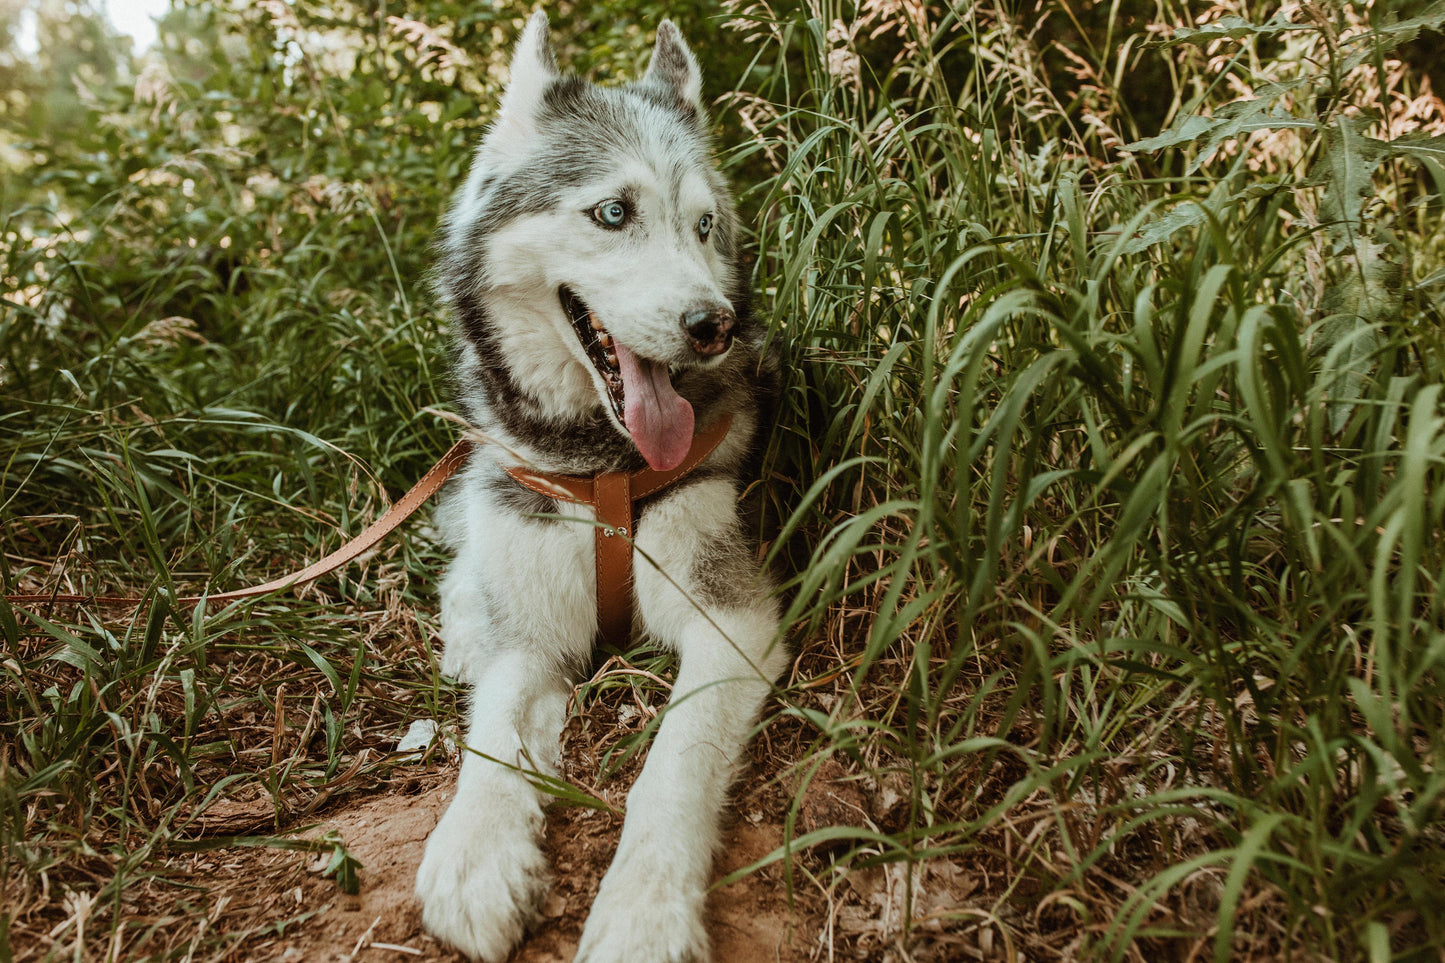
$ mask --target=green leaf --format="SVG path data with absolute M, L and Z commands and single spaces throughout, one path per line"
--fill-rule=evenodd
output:
M 1326 130 L 1322 161 L 1326 188 L 1321 200 L 1321 214 L 1338 249 L 1352 245 L 1362 230 L 1362 210 L 1366 199 L 1374 194 L 1373 175 L 1388 152 L 1388 144 L 1364 134 L 1373 122 L 1370 118 L 1340 116 Z
M 1216 963 L 1226 963 L 1230 959 L 1236 914 L 1242 900 L 1246 879 L 1262 858 L 1267 858 L 1266 846 L 1275 829 L 1286 819 L 1283 813 L 1270 813 L 1262 817 L 1245 834 L 1238 847 L 1234 850 L 1221 896 L 1214 956 Z
M 1282 11 L 1265 24 L 1255 24 L 1235 15 L 1227 15 L 1198 27 L 1177 27 L 1171 37 L 1155 42 L 1158 46 L 1167 47 L 1185 43 L 1204 45 L 1220 39 L 1242 39 L 1248 37 L 1273 35 L 1286 32 L 1312 30 L 1319 29 L 1311 24 L 1298 24 L 1289 22 L 1287 14 Z
M 1224 142 L 1256 131 L 1291 128 L 1315 129 L 1319 126 L 1315 121 L 1294 116 L 1281 108 L 1273 106 L 1273 97 L 1236 101 L 1223 105 L 1213 117 L 1186 115 L 1168 130 L 1154 137 L 1124 145 L 1121 149 L 1133 152 L 1154 151 L 1207 139 L 1204 150 L 1189 164 L 1188 173 L 1194 173 L 1209 160 Z
M 1211 131 L 1215 125 L 1215 119 L 1195 114 L 1182 115 L 1168 130 L 1158 135 L 1124 145 L 1120 149 L 1125 151 L 1136 152 L 1156 151 L 1196 141 Z
M 1417 158 L 1445 162 L 1445 135 L 1430 136 L 1408 135 L 1388 142 L 1382 142 L 1385 149 L 1392 155 L 1405 155 Z
M 358 895 L 360 888 L 359 870 L 363 864 L 349 853 L 339 833 L 332 829 L 322 837 L 322 841 L 333 846 L 330 860 L 322 873 L 323 877 L 334 876 L 339 887 L 349 895 Z
M 1378 23 L 1370 30 L 1346 39 L 1343 44 L 1360 43 L 1363 48 L 1344 58 L 1339 69 L 1340 76 L 1347 74 L 1358 66 L 1417 38 L 1422 29 L 1439 33 L 1445 25 L 1445 0 L 1436 0 L 1422 14 L 1402 20 Z M 1382 20 L 1395 14 L 1387 14 Z
M 1188 202 L 1175 207 L 1156 220 L 1141 228 L 1121 249 L 1123 254 L 1133 254 L 1168 240 L 1180 231 L 1197 226 L 1207 218 L 1207 211 L 1204 205 L 1198 202 Z

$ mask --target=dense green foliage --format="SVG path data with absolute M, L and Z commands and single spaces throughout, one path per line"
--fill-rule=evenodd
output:
M 835 892 L 850 869 L 887 861 L 998 866 L 1004 880 L 943 920 L 962 939 L 992 926 L 1035 956 L 1391 958 L 1445 945 L 1444 733 L 1445 407 L 1442 403 L 1445 111 L 1428 84 L 1445 16 L 1439 3 L 1223 4 L 1200 23 L 1180 4 L 847 5 L 676 10 L 717 91 L 725 163 L 756 226 L 760 300 L 792 371 L 768 470 L 784 530 L 772 550 L 791 569 L 789 634 L 803 653 L 775 711 L 806 734 L 801 772 L 832 756 L 867 782 L 899 777 L 909 803 L 895 820 L 798 834 L 792 851 Z M 425 281 L 430 235 L 487 113 L 524 8 L 430 1 L 396 8 L 306 3 L 191 3 L 168 18 L 165 57 L 93 96 L 82 122 L 59 127 L 33 110 L 9 113 L 0 268 L 0 541 L 7 588 L 166 593 L 256 581 L 331 547 L 447 447 L 444 341 Z M 190 615 L 159 599 L 135 615 L 1 609 L 1 889 L 28 906 L 47 873 L 124 911 L 127 887 L 182 835 L 201 801 L 233 781 L 266 785 L 285 829 L 364 747 L 411 717 L 455 711 L 428 647 L 439 552 L 419 536 L 307 596 Z M 561 58 L 601 79 L 635 76 L 661 5 L 553 11 Z M 279 711 L 281 685 L 315 685 L 319 751 L 285 759 L 235 721 Z M 917 948 L 930 936 L 906 928 L 887 937 Z
M 841 44 L 818 29 L 797 32 L 812 81 L 769 118 L 761 145 L 787 160 L 771 185 L 761 247 L 773 257 L 774 304 L 830 362 L 809 368 L 819 476 L 816 530 L 833 523 L 804 577 L 793 615 L 814 625 L 826 614 L 816 599 L 876 598 L 857 677 L 906 638 L 908 682 L 889 715 L 834 713 L 830 738 L 843 745 L 889 739 L 922 779 L 917 830 L 901 848 L 969 849 L 1000 814 L 977 794 L 1000 753 L 1015 754 L 1031 773 L 1009 791 L 1109 801 L 1084 837 L 1066 819 L 1035 843 L 1036 870 L 1061 887 L 1142 835 L 1174 856 L 1118 910 L 1104 939 L 1118 951 L 1167 888 L 1207 865 L 1225 866 L 1216 957 L 1227 958 L 1247 873 L 1261 874 L 1288 908 L 1287 943 L 1304 940 L 1331 956 L 1383 949 L 1392 931 L 1440 940 L 1441 599 L 1438 591 L 1442 432 L 1440 396 L 1440 117 L 1434 101 L 1433 137 L 1401 125 L 1399 105 L 1370 87 L 1393 50 L 1445 17 L 1437 8 L 1413 23 L 1381 15 L 1373 32 L 1348 9 L 1337 23 L 1231 18 L 1172 39 L 1211 47 L 1213 62 L 1182 51 L 1170 130 L 1120 149 L 1130 98 L 1109 84 L 1131 58 L 1104 45 L 1100 64 L 1080 63 L 1096 105 L 1079 113 L 1050 104 L 1014 23 L 979 12 L 917 40 L 933 49 L 869 83 L 824 70 Z M 1205 74 L 1247 96 L 1184 100 Z M 1181 820 L 1212 829 L 1208 845 L 1172 839 Z M 951 73 L 918 69 L 953 56 L 966 67 Z M 863 491 L 856 517 L 837 525 L 837 512 Z

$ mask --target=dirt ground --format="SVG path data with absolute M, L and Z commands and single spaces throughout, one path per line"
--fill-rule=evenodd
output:
M 385 760 L 359 771 L 348 787 L 276 834 L 273 800 L 254 785 L 236 784 L 239 794 L 212 799 L 193 825 L 195 851 L 174 853 L 135 881 L 120 906 L 94 897 L 94 882 L 117 872 L 107 863 L 74 867 L 65 889 L 4 894 L 19 910 L 8 934 L 15 963 L 59 959 L 178 959 L 226 963 L 343 963 L 394 960 L 463 961 L 425 933 L 411 892 L 426 840 L 451 799 L 459 763 L 437 750 L 428 761 Z M 905 864 L 835 866 L 825 846 L 771 863 L 708 895 L 708 925 L 716 963 L 808 963 L 837 960 L 928 963 L 1013 956 L 1016 927 L 985 909 L 1000 883 L 971 862 L 935 858 L 909 876 Z M 635 758 L 599 781 L 599 729 L 615 733 L 618 728 L 575 721 L 564 738 L 563 773 L 574 786 L 605 801 L 613 810 L 556 804 L 547 812 L 545 848 L 556 875 L 540 924 L 511 957 L 511 963 L 566 963 L 572 959 L 594 896 L 620 839 L 626 793 L 641 765 Z M 725 813 L 715 879 L 761 861 L 782 844 L 795 793 L 782 758 L 797 747 L 787 737 L 772 745 L 776 727 L 753 742 Z M 902 798 L 885 783 L 866 787 L 833 760 L 822 761 L 797 806 L 795 829 L 799 835 L 833 827 L 895 825 Z M 329 833 L 359 864 L 359 893 L 349 896 L 326 871 L 335 849 L 305 847 Z M 914 934 L 904 952 L 898 938 L 911 917 Z
M 460 761 L 437 744 L 424 759 L 398 754 L 395 726 L 384 726 L 346 770 L 308 798 L 285 796 L 289 812 L 278 822 L 276 798 L 257 780 L 237 780 L 192 815 L 166 852 L 145 848 L 126 857 L 136 867 L 120 901 L 100 898 L 97 887 L 123 870 L 100 853 L 56 867 L 27 888 L 28 877 L 0 878 L 0 897 L 16 909 L 8 934 L 15 963 L 60 959 L 166 959 L 294 963 L 402 960 L 463 960 L 425 933 L 411 892 L 427 839 L 450 801 Z M 908 877 L 905 863 L 833 862 L 839 851 L 826 842 L 764 866 L 709 894 L 708 925 L 716 963 L 796 963 L 838 960 L 929 963 L 995 956 L 994 929 L 1006 940 L 1009 927 L 977 902 L 990 887 L 973 865 L 937 858 Z M 621 740 L 642 735 L 652 704 L 620 692 L 621 707 L 599 700 L 571 718 L 562 736 L 562 776 L 581 793 L 602 800 L 610 809 L 556 803 L 547 812 L 544 847 L 556 875 L 540 923 L 511 958 L 512 963 L 568 963 L 573 957 L 588 911 L 620 838 L 627 792 L 642 766 L 642 754 L 617 764 Z M 725 812 L 715 880 L 764 860 L 784 843 L 790 813 L 798 836 L 838 826 L 894 831 L 907 815 L 906 786 L 852 776 L 833 758 L 806 763 L 811 778 L 801 796 L 797 764 L 806 732 L 798 721 L 780 717 L 749 745 Z M 327 870 L 339 844 L 357 864 L 358 894 L 349 896 Z M 914 936 L 903 956 L 897 940 L 911 918 Z
M 426 840 L 452 797 L 457 766 L 454 760 L 393 782 L 388 789 L 357 794 L 328 806 L 308 837 L 335 831 L 360 864 L 360 893 L 350 897 L 321 872 L 328 857 L 296 852 L 257 852 L 221 867 L 235 873 L 238 900 L 270 902 L 270 923 L 222 955 L 227 960 L 273 960 L 315 963 L 398 960 L 464 960 L 425 933 L 411 892 Z M 639 767 L 635 761 L 599 788 L 591 751 L 578 752 L 578 739 L 565 751 L 564 768 L 620 812 L 555 804 L 547 813 L 545 847 L 556 874 L 541 923 L 511 958 L 512 963 L 566 963 L 572 959 L 591 903 L 620 838 L 625 793 Z M 798 878 L 791 898 L 782 862 L 777 862 L 709 894 L 708 921 L 716 963 L 794 963 L 818 958 L 826 908 L 816 886 L 807 894 Z M 782 845 L 788 796 L 755 767 L 742 774 L 726 816 L 715 879 L 758 861 Z M 829 791 L 820 788 L 808 819 L 828 810 Z M 230 817 L 223 801 L 207 813 L 217 818 L 244 818 L 245 803 Z
M 316 914 L 279 933 L 256 941 L 237 958 L 328 963 L 378 960 L 463 960 L 424 933 L 411 891 L 426 839 L 450 800 L 454 779 L 446 778 L 419 794 L 362 798 L 330 815 L 316 831 L 338 830 L 350 853 L 362 862 L 360 895 L 343 895 L 333 882 L 310 870 L 278 895 L 278 909 L 287 912 L 317 909 Z M 599 810 L 554 807 L 547 820 L 546 849 L 558 874 L 540 926 L 512 958 L 515 963 L 563 963 L 572 959 L 586 914 L 621 832 L 621 818 Z M 803 914 L 789 911 L 781 873 L 770 868 L 711 894 L 708 920 L 718 963 L 808 960 L 811 952 L 800 943 Z M 726 830 L 717 868 L 719 876 L 760 859 L 782 843 L 782 826 L 753 825 L 736 818 Z M 286 854 L 289 859 L 312 871 L 321 862 L 304 854 Z

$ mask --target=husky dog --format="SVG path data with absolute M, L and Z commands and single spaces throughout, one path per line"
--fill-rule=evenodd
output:
M 547 18 L 539 12 L 529 21 L 512 60 L 509 85 L 443 229 L 439 286 L 454 319 L 460 404 L 471 423 L 497 444 L 481 447 L 451 489 L 439 518 L 457 553 L 442 585 L 443 671 L 472 684 L 465 754 L 455 797 L 428 841 L 415 888 L 429 932 L 475 958 L 502 961 L 537 917 L 551 875 L 539 845 L 545 801 L 526 776 L 554 774 L 570 684 L 588 668 L 599 623 L 593 525 L 576 520 L 592 511 L 523 487 L 503 471 L 523 459 L 540 470 L 575 475 L 675 466 L 687 456 L 695 431 L 730 415 L 731 427 L 717 448 L 686 479 L 638 503 L 633 557 L 635 626 L 677 651 L 681 661 L 670 703 L 643 770 L 629 794 L 621 842 L 593 905 L 576 958 L 589 963 L 707 960 L 711 954 L 702 918 L 719 817 L 735 761 L 769 687 L 786 665 L 772 589 L 756 564 L 738 513 L 739 484 L 775 389 L 776 372 L 748 318 L 733 205 L 712 159 L 696 60 L 673 24 L 664 19 L 643 80 L 607 89 L 558 72 L 549 44 Z

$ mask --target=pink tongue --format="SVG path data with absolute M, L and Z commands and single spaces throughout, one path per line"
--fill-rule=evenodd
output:
M 613 342 L 621 371 L 624 393 L 624 423 L 648 465 L 655 470 L 664 471 L 674 468 L 684 460 L 691 446 L 694 426 L 694 413 L 690 404 L 678 395 L 672 386 L 666 365 L 639 358 L 617 340 Z

